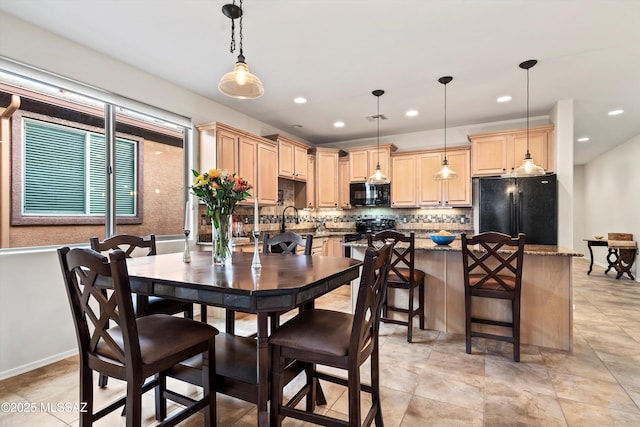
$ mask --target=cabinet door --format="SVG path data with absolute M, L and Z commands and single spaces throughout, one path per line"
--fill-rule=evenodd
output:
M 239 138 L 236 133 L 223 129 L 217 129 L 216 136 L 217 168 L 223 170 L 227 170 L 230 172 L 237 172 L 238 158 L 238 144 Z
M 419 178 L 418 189 L 419 193 L 418 202 L 419 206 L 427 206 L 440 205 L 442 201 L 442 182 L 434 180 L 434 175 L 439 171 L 442 166 L 442 153 L 438 152 L 420 154 L 418 160 Z
M 257 169 L 257 149 L 256 151 L 257 142 L 254 140 L 245 136 L 240 136 L 239 141 L 239 148 L 238 152 L 239 156 L 237 173 L 254 186 L 253 190 L 251 192 L 252 196 L 246 199 L 242 204 L 254 204 L 254 197 L 259 194 L 258 182 L 256 173 Z
M 369 175 L 368 169 L 369 167 L 369 159 L 367 150 L 363 150 L 349 153 L 350 182 L 364 182 L 368 179 Z
M 550 168 L 548 159 L 549 133 L 547 130 L 534 130 L 530 129 L 529 136 L 529 151 L 536 165 L 543 167 L 547 172 Z M 527 149 L 527 137 L 526 132 L 520 132 L 513 135 L 513 158 L 511 161 L 511 167 L 515 168 L 521 165 Z
M 417 194 L 416 187 L 417 178 L 416 171 L 416 155 L 401 155 L 392 157 L 391 161 L 393 172 L 391 178 L 391 206 L 395 208 L 402 207 L 412 207 L 416 206 L 416 198 Z
M 390 151 L 388 147 L 383 148 L 381 147 L 379 151 L 376 149 L 369 150 L 368 155 L 368 163 L 369 167 L 367 173 L 367 178 L 372 175 L 375 171 L 378 163 L 379 162 L 382 173 L 389 178 L 392 175 L 391 170 L 393 168 L 390 157 Z
M 294 177 L 295 170 L 294 161 L 294 145 L 288 141 L 280 140 L 278 142 L 278 172 L 279 176 L 290 179 Z
M 316 208 L 316 199 L 315 160 L 315 156 L 311 155 L 307 155 L 307 176 L 308 176 L 306 184 L 306 208 Z
M 343 257 L 344 253 L 342 242 L 342 237 L 328 237 L 327 252 L 324 254 L 328 256 Z
M 472 165 L 472 176 L 495 175 L 499 175 L 506 172 L 507 162 L 507 135 L 496 135 L 494 136 L 479 137 L 472 139 L 472 150 L 473 154 Z
M 451 169 L 458 174 L 458 178 L 450 181 L 443 181 L 442 184 L 444 187 L 443 192 L 445 196 L 444 204 L 454 206 L 471 206 L 472 202 L 471 197 L 470 159 L 470 150 L 461 151 L 447 152 L 447 158 Z
M 294 179 L 300 181 L 305 181 L 308 179 L 307 170 L 307 148 L 302 147 L 294 144 L 294 151 L 293 155 L 294 159 Z
M 348 158 L 339 158 L 339 171 L 338 175 L 339 185 L 339 207 L 344 208 L 350 208 L 350 194 L 349 167 L 349 162 Z
M 338 152 L 317 151 L 316 156 L 316 186 L 317 208 L 334 208 L 338 206 Z
M 278 155 L 276 146 L 271 144 L 257 143 L 257 157 L 258 195 L 260 204 L 269 205 L 276 205 L 277 201 L 277 159 Z

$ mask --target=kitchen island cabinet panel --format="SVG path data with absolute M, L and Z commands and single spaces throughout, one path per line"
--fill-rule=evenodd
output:
M 573 257 L 583 255 L 573 251 L 555 246 L 533 245 L 526 245 L 523 272 L 521 311 L 521 343 L 568 351 L 572 351 L 573 333 L 573 286 L 572 269 Z M 459 239 L 450 245 L 439 247 L 424 239 L 417 239 L 415 258 L 416 268 L 426 272 L 425 285 L 426 328 L 450 333 L 465 334 L 465 311 L 462 254 Z M 504 320 L 510 319 L 511 311 L 507 301 L 478 299 L 479 304 L 474 303 L 474 314 L 480 315 L 490 312 L 492 316 L 502 316 Z M 353 256 L 359 259 L 363 257 L 366 244 L 355 242 L 346 244 L 352 247 Z M 398 304 L 406 303 L 406 297 L 399 294 L 393 296 Z M 492 327 L 488 325 L 477 325 L 473 327 L 489 332 Z M 462 345 L 461 352 L 466 351 Z

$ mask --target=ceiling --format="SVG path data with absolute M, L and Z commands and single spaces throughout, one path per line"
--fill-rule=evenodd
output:
M 447 87 L 447 128 L 519 119 L 526 116 L 526 72 L 518 67 L 519 62 L 532 58 L 540 61 L 530 72 L 530 117 L 549 115 L 557 100 L 574 100 L 574 138 L 589 136 L 589 142 L 574 144 L 574 163 L 581 164 L 640 134 L 640 0 L 244 0 L 244 54 L 251 71 L 262 79 L 266 95 L 256 100 L 239 100 L 226 97 L 217 91 L 218 79 L 233 68 L 238 52 L 230 54 L 231 21 L 221 13 L 221 6 L 233 0 L 28 0 L 0 0 L 0 10 L 146 71 L 317 145 L 376 136 L 376 123 L 364 118 L 376 114 L 376 100 L 371 91 L 380 88 L 386 92 L 380 99 L 380 113 L 388 118 L 379 125 L 382 136 L 443 128 L 444 90 L 437 78 L 447 75 L 455 77 Z M 506 103 L 496 103 L 497 97 L 510 94 L 514 99 Z M 607 114 L 611 109 L 624 109 L 624 113 L 615 117 Z M 309 100 L 300 106 L 292 101 L 297 95 Z M 420 112 L 411 118 L 404 115 L 411 108 Z M 346 123 L 343 128 L 332 127 L 337 119 Z M 448 141 L 453 145 L 465 141 Z

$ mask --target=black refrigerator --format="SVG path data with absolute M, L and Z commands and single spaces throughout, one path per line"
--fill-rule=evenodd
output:
M 558 228 L 557 207 L 557 181 L 555 173 L 543 176 L 519 178 L 479 178 L 479 232 L 496 231 L 515 236 L 520 232 L 526 234 L 526 244 L 557 245 Z

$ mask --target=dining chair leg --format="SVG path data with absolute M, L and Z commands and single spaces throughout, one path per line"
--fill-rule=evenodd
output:
M 108 380 L 108 376 L 101 373 L 100 372 L 98 379 L 98 386 L 101 388 L 103 388 L 107 386 Z
M 376 344 L 376 347 L 371 356 L 371 378 L 372 396 L 371 396 L 373 404 L 377 407 L 376 411 L 375 420 L 375 427 L 384 427 L 384 424 L 382 414 L 380 388 L 379 361 L 379 353 Z
M 420 311 L 419 313 L 420 329 L 423 330 L 425 329 L 425 286 L 423 281 L 419 286 L 419 303 Z
M 471 354 L 471 295 L 465 295 L 465 327 L 466 349 L 466 353 Z
M 206 406 L 204 411 L 205 421 L 204 425 L 208 427 L 215 427 L 217 423 L 216 396 L 214 385 L 215 359 L 210 360 L 209 353 L 205 352 L 202 357 L 203 392 L 208 398 L 208 406 Z M 210 348 L 214 348 L 214 341 L 210 340 Z
M 514 361 L 519 362 L 520 360 L 520 302 L 514 299 L 512 309 L 512 315 L 513 325 L 512 327 L 513 331 Z
M 156 420 L 161 421 L 165 419 L 167 415 L 166 406 L 167 408 L 167 400 L 165 396 L 166 386 L 166 375 L 158 375 L 157 378 L 158 384 L 155 391 L 155 414 Z
M 349 426 L 361 426 L 360 388 L 361 386 L 360 379 L 360 372 L 359 368 L 350 370 L 348 377 L 348 398 Z
M 409 291 L 408 312 L 408 320 L 407 318 L 408 330 L 407 340 L 410 344 L 412 341 L 413 319 L 414 315 L 414 287 L 410 287 Z
M 126 427 L 141 427 L 141 398 L 143 379 L 139 378 L 134 378 L 132 379 L 127 379 L 127 393 L 125 406 L 126 410 Z
M 306 409 L 308 412 L 312 412 L 315 410 L 317 398 L 317 386 L 318 381 L 315 375 L 315 364 L 308 363 L 305 367 L 306 380 L 307 380 L 308 393 L 306 397 Z
M 86 403 L 86 408 L 80 415 L 80 426 L 92 426 L 92 421 L 94 408 L 93 391 L 93 371 L 81 363 L 80 372 L 80 388 L 79 392 L 80 402 Z
M 204 323 L 207 323 L 208 320 L 207 315 L 208 317 L 207 309 L 207 305 L 203 304 L 201 304 L 200 311 L 200 321 Z
M 281 373 L 284 366 L 281 356 L 280 346 L 274 346 L 272 353 L 272 376 L 271 385 L 270 408 L 270 427 L 281 427 L 282 418 L 279 413 L 283 400 L 283 391 L 281 385 Z

